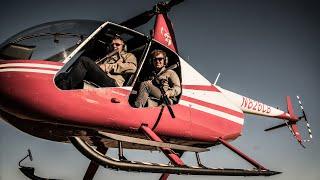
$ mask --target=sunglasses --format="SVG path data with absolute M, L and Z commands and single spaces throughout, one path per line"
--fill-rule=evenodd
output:
M 151 60 L 156 61 L 161 61 L 165 59 L 162 57 L 160 58 L 154 58 Z
M 124 44 L 116 43 L 112 43 L 111 45 L 119 47 L 117 46 L 120 46 Z

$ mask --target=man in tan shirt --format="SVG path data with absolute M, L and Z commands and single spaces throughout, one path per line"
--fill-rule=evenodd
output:
M 108 55 L 104 58 L 105 60 L 102 64 L 98 65 L 91 59 L 89 57 L 83 56 L 79 58 L 69 73 L 62 73 L 57 76 L 55 80 L 58 86 L 62 89 L 77 89 L 83 87 L 83 80 L 87 80 L 96 84 L 101 87 L 110 87 L 123 86 L 126 74 L 132 74 L 136 72 L 137 66 L 137 61 L 135 56 L 131 53 L 125 52 L 125 42 L 120 36 L 115 36 L 112 40 L 112 44 L 114 51 Z
M 165 92 L 165 96 L 166 96 L 170 99 L 176 98 L 177 96 L 181 94 L 181 85 L 180 80 L 178 76 L 175 71 L 171 70 L 166 70 L 165 66 L 166 66 L 168 60 L 164 51 L 160 50 L 155 50 L 151 52 L 152 58 L 151 60 L 154 68 L 153 75 L 150 80 L 144 81 L 141 83 L 139 89 L 137 98 L 134 104 L 137 108 L 149 106 L 148 107 L 157 105 L 154 103 L 150 103 L 153 101 L 148 101 L 151 97 L 155 98 L 160 101 L 161 101 L 163 95 L 160 90 L 161 85 L 162 86 Z

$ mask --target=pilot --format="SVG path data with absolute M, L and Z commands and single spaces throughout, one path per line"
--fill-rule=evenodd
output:
M 135 56 L 131 53 L 126 52 L 125 41 L 119 36 L 115 36 L 112 40 L 111 44 L 114 50 L 106 56 L 101 64 L 98 64 L 88 57 L 84 56 L 80 57 L 69 73 L 63 73 L 59 74 L 56 78 L 57 85 L 62 89 L 74 89 L 83 88 L 83 80 L 86 80 L 92 82 L 101 87 L 110 87 L 123 86 L 126 74 L 131 74 L 135 72 L 137 68 L 137 61 Z
M 181 94 L 181 85 L 180 80 L 178 76 L 175 71 L 166 68 L 167 62 L 168 64 L 168 59 L 165 52 L 161 50 L 155 50 L 151 52 L 151 62 L 153 66 L 153 70 L 152 75 L 147 81 L 143 81 L 140 85 L 137 98 L 134 103 L 134 106 L 138 108 L 143 107 L 150 107 L 158 105 L 157 101 L 159 102 L 163 101 L 163 96 L 167 96 L 172 104 L 172 100 L 177 100 L 177 96 Z M 162 94 L 160 88 L 163 88 L 165 94 Z

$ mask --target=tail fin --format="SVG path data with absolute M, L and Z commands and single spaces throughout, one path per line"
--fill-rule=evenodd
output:
M 291 124 L 289 127 L 290 130 L 300 145 L 304 148 L 306 147 L 302 144 L 302 138 L 299 132 L 299 130 L 297 124 L 295 123 L 296 124 Z
M 287 106 L 288 112 L 290 116 L 289 122 L 290 121 L 291 121 L 290 125 L 287 123 L 286 123 L 292 133 L 300 145 L 305 148 L 305 147 L 302 143 L 302 138 L 299 131 L 297 124 L 296 124 L 299 119 L 297 117 L 294 113 L 294 112 L 290 96 L 287 96 L 286 98 L 287 102 Z
M 286 97 L 287 103 L 287 109 L 290 116 L 290 119 L 288 120 L 293 121 L 297 121 L 298 119 L 296 115 L 295 116 L 294 112 L 290 96 L 288 96 Z
M 172 24 L 167 15 L 163 13 L 159 13 L 156 17 L 156 22 L 154 28 L 154 39 L 158 41 L 165 46 L 166 46 L 175 52 L 179 53 L 178 52 L 177 46 L 174 33 L 172 26 Z

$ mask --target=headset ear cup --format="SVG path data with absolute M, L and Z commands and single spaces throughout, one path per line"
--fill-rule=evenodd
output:
M 127 45 L 125 43 L 123 49 L 126 53 L 127 51 Z

